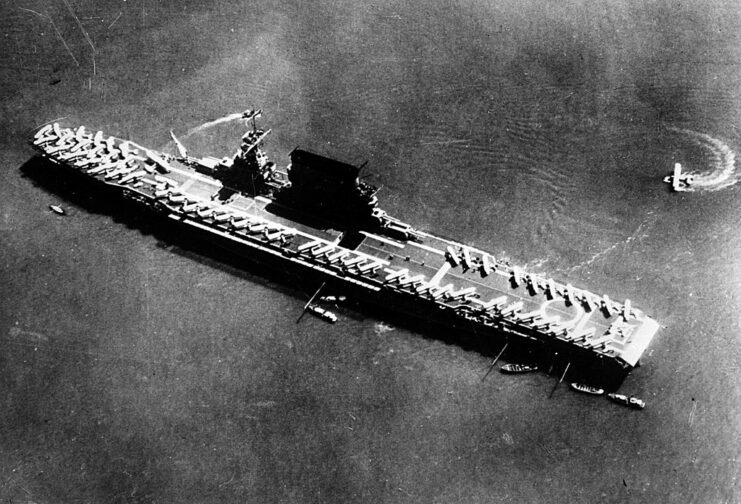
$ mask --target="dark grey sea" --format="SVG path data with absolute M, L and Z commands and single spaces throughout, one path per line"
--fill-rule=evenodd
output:
M 741 148 L 741 10 L 737 2 L 404 0 L 346 1 L 21 0 L 0 2 L 0 150 L 0 501 L 36 503 L 360 503 L 736 503 L 741 501 L 741 187 L 736 155 Z M 168 151 L 171 128 L 194 154 L 231 155 L 242 133 L 239 124 L 220 119 L 251 106 L 264 109 L 263 124 L 273 129 L 267 148 L 281 167 L 295 145 L 355 163 L 369 161 L 364 173 L 379 187 L 382 207 L 413 225 L 480 246 L 535 271 L 620 299 L 627 298 L 665 325 L 621 390 L 642 397 L 648 405 L 641 413 L 572 392 L 543 373 L 514 378 L 494 373 L 482 381 L 491 357 L 431 338 L 355 309 L 338 309 L 341 320 L 333 326 L 308 316 L 295 322 L 311 291 L 197 250 L 174 244 L 142 223 L 111 215 L 23 174 L 33 154 L 25 142 L 34 127 L 51 120 L 86 126 Z M 662 181 L 677 161 L 697 178 L 690 192 L 672 193 Z M 67 208 L 65 218 L 49 212 L 51 202 Z

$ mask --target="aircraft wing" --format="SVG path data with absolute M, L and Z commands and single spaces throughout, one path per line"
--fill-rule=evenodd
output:
M 145 152 L 148 158 L 153 161 L 162 168 L 166 172 L 170 172 L 172 169 L 170 165 L 161 157 L 152 151 L 147 149 Z

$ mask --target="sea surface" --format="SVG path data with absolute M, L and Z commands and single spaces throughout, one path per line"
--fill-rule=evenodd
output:
M 329 1 L 22 0 L 0 2 L 3 33 L 0 49 L 0 502 L 323 503 L 735 503 L 741 501 L 741 184 L 737 158 L 741 148 L 741 11 L 737 2 L 601 1 Z M 262 124 L 274 130 L 266 147 L 280 167 L 296 146 L 367 166 L 362 174 L 379 187 L 381 207 L 414 225 L 508 256 L 513 263 L 636 305 L 664 326 L 621 390 L 648 402 L 642 413 L 572 392 L 545 374 L 514 377 L 486 373 L 491 357 L 430 338 L 354 309 L 340 308 L 335 326 L 299 313 L 312 291 L 197 250 L 171 243 L 141 223 L 112 216 L 23 174 L 33 154 L 25 142 L 33 128 L 52 120 L 85 126 L 171 152 L 170 128 L 194 154 L 231 155 L 243 131 L 229 116 L 251 106 L 264 109 Z M 677 162 L 697 177 L 691 192 L 671 193 L 662 180 Z M 52 202 L 68 210 L 64 218 L 48 211 Z

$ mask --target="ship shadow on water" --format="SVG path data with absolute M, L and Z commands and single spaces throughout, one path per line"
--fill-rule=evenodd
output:
M 299 296 L 301 294 L 280 283 L 275 283 L 265 277 L 263 270 L 241 257 L 194 235 L 180 232 L 180 228 L 171 220 L 131 200 L 122 197 L 118 191 L 86 178 L 73 171 L 67 171 L 39 156 L 35 156 L 19 167 L 22 175 L 44 190 L 62 199 L 68 204 L 90 213 L 108 216 L 116 223 L 146 235 L 152 236 L 157 241 L 156 246 L 176 254 L 258 284 L 267 286 L 284 294 Z
M 251 260 L 229 248 L 227 243 L 215 242 L 213 235 L 188 227 L 187 232 L 183 232 L 183 225 L 156 212 L 152 209 L 122 196 L 117 190 L 85 177 L 78 172 L 58 166 L 36 155 L 21 166 L 20 171 L 24 176 L 43 189 L 85 211 L 109 216 L 116 222 L 155 238 L 159 246 L 179 255 L 293 297 L 301 304 L 327 279 L 320 275 L 297 272 L 295 268 L 288 269 L 280 263 L 266 264 Z M 567 381 L 582 381 L 612 390 L 617 389 L 628 374 L 625 370 L 615 368 L 607 363 L 580 363 L 559 355 L 542 344 L 524 342 L 517 338 L 507 338 L 501 335 L 483 334 L 470 323 L 452 327 L 432 321 L 422 313 L 407 315 L 388 310 L 384 305 L 372 303 L 372 299 L 354 300 L 352 293 L 334 289 L 328 281 L 323 294 L 346 294 L 350 300 L 339 309 L 343 316 L 358 320 L 368 317 L 393 324 L 431 340 L 435 340 L 492 358 L 499 356 L 501 361 L 532 364 L 538 365 L 540 371 L 560 378 L 568 365 Z

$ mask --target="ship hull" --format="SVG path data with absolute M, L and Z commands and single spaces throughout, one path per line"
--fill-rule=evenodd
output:
M 622 333 L 623 329 L 637 330 L 642 339 L 638 357 L 657 330 L 656 323 L 631 309 L 628 301 L 619 316 L 617 305 L 604 296 L 604 321 L 594 296 L 584 291 L 522 273 L 476 249 L 427 233 L 417 233 L 424 243 L 401 242 L 366 233 L 349 249 L 343 248 L 343 235 L 302 227 L 288 228 L 293 222 L 269 210 L 275 203 L 264 199 L 239 196 L 240 200 L 232 206 L 203 203 L 205 192 L 219 189 L 213 181 L 177 168 L 181 185 L 141 170 L 133 186 L 94 166 L 84 170 L 49 153 L 50 148 L 36 145 L 44 158 L 87 187 L 86 191 L 108 200 L 111 194 L 147 213 L 142 220 L 148 226 L 156 225 L 169 234 L 189 243 L 215 245 L 237 260 L 233 263 L 259 274 L 269 269 L 272 275 L 302 284 L 312 292 L 324 283 L 323 293 L 348 295 L 364 312 L 436 338 L 487 354 L 498 353 L 506 343 L 508 355 L 517 358 L 524 356 L 547 372 L 559 374 L 568 366 L 570 378 L 614 390 L 637 363 L 636 351 L 617 353 L 615 345 L 631 343 Z M 247 221 L 264 232 L 240 232 L 240 223 Z M 202 192 L 195 196 L 181 188 L 199 185 Z M 497 301 L 496 294 L 510 295 L 507 307 Z M 596 350 L 600 341 L 611 343 L 607 351 Z M 153 187 L 150 191 L 140 180 L 143 176 Z M 486 303 L 479 292 L 494 299 Z M 584 308 L 574 303 L 577 298 L 584 302 Z M 486 271 L 488 260 L 495 264 Z M 572 321 L 558 321 L 575 315 Z
M 569 363 L 569 377 L 612 390 L 616 390 L 632 368 L 616 360 L 597 358 L 590 352 L 576 352 L 566 345 L 541 341 L 534 335 L 510 332 L 486 326 L 460 317 L 454 311 L 441 311 L 435 303 L 389 289 L 370 290 L 344 278 L 304 263 L 288 261 L 284 255 L 256 247 L 190 219 L 184 219 L 150 200 L 139 198 L 137 194 L 89 177 L 74 168 L 40 156 L 28 175 L 43 182 L 51 189 L 58 189 L 61 182 L 69 182 L 65 196 L 69 198 L 86 194 L 75 203 L 111 214 L 134 227 L 146 227 L 148 231 L 170 243 L 206 256 L 253 274 L 269 278 L 282 283 L 290 283 L 308 292 L 323 284 L 322 293 L 340 293 L 349 297 L 351 309 L 449 344 L 490 356 L 497 354 L 506 343 L 507 349 L 504 357 L 516 361 L 524 359 L 539 364 L 539 370 L 558 376 Z M 49 165 L 55 165 L 54 170 L 63 170 L 64 176 L 50 178 Z

